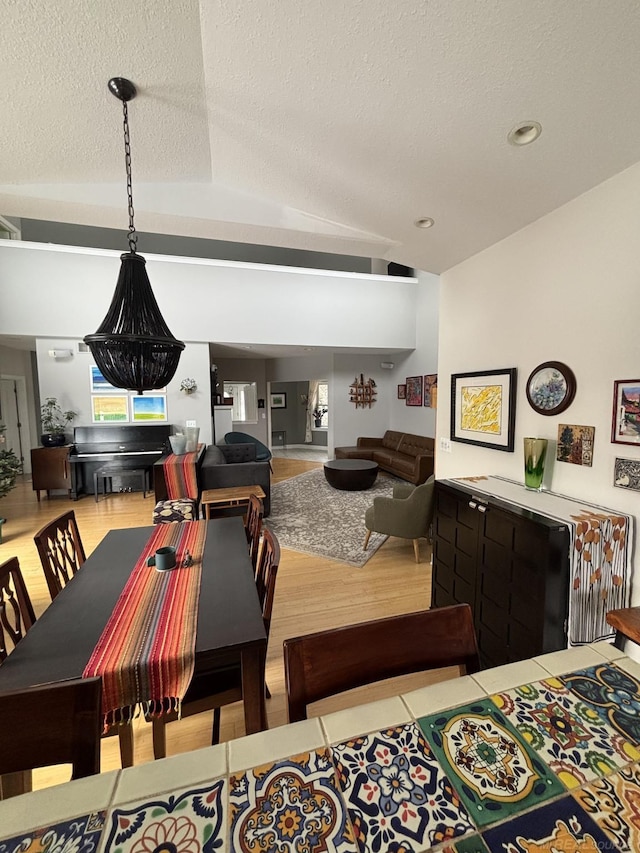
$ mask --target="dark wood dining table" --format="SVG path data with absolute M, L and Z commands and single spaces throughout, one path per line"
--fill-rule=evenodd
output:
M 130 574 L 154 529 L 150 527 L 112 530 L 106 535 L 73 578 L 49 606 L 0 667 L 0 691 L 13 690 L 80 677 L 97 643 Z M 205 675 L 221 667 L 241 664 L 245 725 L 247 735 L 267 728 L 264 692 L 264 676 L 267 640 L 242 521 L 238 516 L 208 521 L 206 543 L 204 548 L 195 651 L 195 676 Z

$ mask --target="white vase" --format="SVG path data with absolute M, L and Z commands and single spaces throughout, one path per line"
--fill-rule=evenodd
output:
M 186 452 L 195 452 L 197 449 L 200 427 L 185 427 L 186 445 Z
M 175 455 L 183 455 L 186 451 L 187 437 L 183 434 L 177 434 L 169 436 L 169 441 L 171 445 L 172 450 Z

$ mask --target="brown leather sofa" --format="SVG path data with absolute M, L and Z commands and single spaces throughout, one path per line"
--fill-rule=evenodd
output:
M 391 430 L 387 430 L 382 438 L 358 437 L 356 447 L 339 447 L 335 449 L 335 458 L 365 459 L 378 462 L 379 468 L 417 485 L 424 483 L 434 472 L 434 438 L 416 435 Z

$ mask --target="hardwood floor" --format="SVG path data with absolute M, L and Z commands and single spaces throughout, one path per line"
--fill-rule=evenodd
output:
M 421 564 L 415 564 L 411 541 L 390 538 L 363 568 L 283 549 L 277 585 L 267 660 L 267 680 L 273 697 L 267 701 L 269 728 L 287 723 L 282 652 L 283 639 L 319 630 L 429 607 L 431 577 L 430 548 L 426 540 L 421 541 Z M 71 503 L 66 496 L 44 497 L 39 504 L 26 477 L 0 504 L 0 514 L 6 518 L 0 550 L 0 562 L 17 554 L 37 615 L 41 614 L 50 601 L 33 539 L 34 533 L 48 521 L 70 508 L 74 509 L 87 556 L 111 528 L 150 525 L 154 497 L 143 499 L 141 493 L 113 494 L 95 504 L 92 496 Z M 204 714 L 173 723 L 167 727 L 167 755 L 207 746 L 210 742 L 211 714 Z M 397 693 L 398 685 L 390 684 L 370 687 L 322 703 L 322 712 Z M 221 741 L 227 741 L 244 735 L 242 703 L 222 708 Z M 150 725 L 140 718 L 135 723 L 135 764 L 153 760 Z M 273 483 L 318 467 L 318 463 L 281 458 L 273 460 Z M 102 741 L 102 771 L 119 768 L 118 739 L 108 738 Z M 34 772 L 34 789 L 68 779 L 66 770 L 57 769 Z M 403 689 L 434 682 L 457 673 L 445 670 L 438 673 L 422 674 L 403 680 Z

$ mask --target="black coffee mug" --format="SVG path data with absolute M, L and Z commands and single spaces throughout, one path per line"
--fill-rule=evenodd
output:
M 154 555 L 149 556 L 147 560 L 147 566 L 155 566 L 156 570 L 161 571 L 166 571 L 176 567 L 176 548 L 173 546 L 164 546 L 157 549 Z

